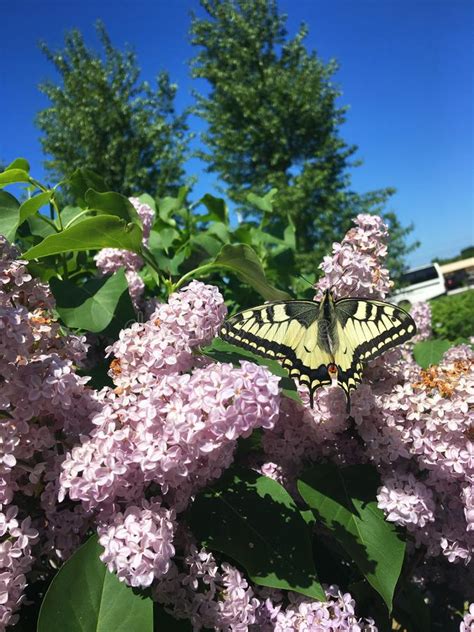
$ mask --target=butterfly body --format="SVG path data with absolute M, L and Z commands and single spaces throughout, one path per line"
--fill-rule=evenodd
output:
M 320 386 L 337 383 L 344 389 L 349 407 L 351 391 L 361 382 L 363 363 L 410 338 L 416 333 L 416 326 L 411 316 L 402 309 L 389 303 L 370 299 L 350 298 L 335 300 L 328 289 L 323 296 L 321 302 L 309 301 L 284 301 L 272 302 L 239 312 L 225 322 L 221 330 L 221 337 L 231 343 L 268 358 L 279 360 L 289 371 L 289 375 L 308 387 L 312 407 L 315 390 Z

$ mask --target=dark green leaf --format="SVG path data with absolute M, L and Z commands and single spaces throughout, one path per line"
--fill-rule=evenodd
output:
M 216 221 L 221 222 L 225 224 L 228 223 L 228 211 L 227 206 L 224 200 L 220 198 L 215 197 L 210 194 L 205 194 L 200 201 L 206 206 L 208 213 L 203 216 L 199 216 L 199 220 L 210 221 Z
M 105 214 L 114 215 L 128 222 L 135 222 L 141 225 L 141 221 L 138 216 L 135 208 L 131 202 L 124 196 L 115 192 L 98 192 L 91 188 L 86 191 L 85 196 L 85 201 L 91 209 L 99 211 Z
M 317 465 L 305 472 L 298 482 L 298 490 L 315 514 L 317 520 L 323 523 L 349 555 L 372 586 L 382 597 L 390 612 L 396 584 L 400 575 L 404 557 L 405 545 L 393 524 L 386 521 L 382 510 L 377 507 L 376 493 L 379 482 L 377 473 L 371 466 L 361 465 L 340 468 L 331 464 Z
M 100 192 L 106 192 L 108 188 L 103 178 L 86 167 L 82 167 L 75 170 L 69 179 L 69 185 L 76 201 L 81 207 L 86 207 L 87 205 L 85 198 L 86 192 L 90 189 Z
M 65 325 L 69 327 L 97 333 L 102 332 L 111 325 L 117 333 L 130 322 L 135 320 L 135 314 L 128 291 L 128 283 L 122 268 L 109 277 L 98 279 L 93 279 L 82 285 L 77 285 L 69 281 L 62 281 L 56 278 L 51 279 L 50 286 L 56 301 L 56 309 Z
M 422 368 L 426 369 L 433 365 L 438 365 L 440 362 L 444 353 L 453 345 L 450 341 L 442 339 L 431 339 L 418 342 L 413 349 L 413 354 L 416 361 Z
M 191 243 L 193 246 L 197 246 L 203 249 L 208 254 L 215 257 L 218 254 L 222 247 L 222 243 L 210 235 L 206 234 L 207 232 L 202 232 L 195 235 L 191 237 Z
M 44 598 L 40 612 L 37 631 L 42 632 L 129 632 L 153 632 L 153 603 L 150 598 L 135 593 L 106 568 L 99 558 L 102 548 L 98 543 L 97 537 L 93 536 L 66 561 L 53 580 Z
M 324 600 L 325 594 L 317 579 L 313 561 L 309 530 L 293 500 L 286 490 L 278 482 L 249 470 L 237 470 L 230 472 L 213 487 L 198 495 L 191 508 L 189 517 L 193 533 L 209 548 L 226 554 L 244 567 L 252 580 L 260 585 L 294 591 L 315 599 Z
M 430 607 L 425 600 L 425 593 L 420 587 L 407 582 L 401 586 L 396 595 L 394 616 L 398 623 L 402 624 L 404 629 L 408 632 L 431 632 L 432 628 Z
M 75 206 L 65 206 L 61 211 L 61 220 L 64 228 L 68 228 L 77 221 L 81 221 L 86 220 L 88 216 L 82 207 Z
M 186 619 L 176 619 L 165 611 L 164 607 L 154 602 L 154 616 L 155 626 L 154 628 L 155 632 L 193 632 L 193 627 L 190 621 Z
M 5 191 L 0 191 L 0 235 L 2 235 L 11 243 L 14 241 L 19 222 L 19 203 L 13 195 Z
M 42 215 L 39 214 L 28 217 L 27 221 L 31 234 L 40 237 L 45 238 L 51 235 L 56 235 L 57 232 L 52 225 L 48 222 L 44 220 Z
M 0 173 L 0 186 L 5 186 L 3 185 L 14 183 L 29 182 L 29 174 L 22 169 L 14 168 Z
M 209 226 L 206 232 L 209 234 L 214 235 L 224 244 L 227 244 L 229 241 L 229 230 L 227 225 L 221 222 L 212 222 Z
M 41 208 L 45 205 L 48 204 L 54 191 L 45 191 L 47 192 L 42 192 L 28 199 L 21 204 L 19 211 L 19 226 L 29 217 L 33 215 Z
M 265 300 L 284 300 L 291 299 L 291 295 L 270 285 L 266 279 L 262 265 L 255 252 L 251 247 L 245 244 L 240 244 L 234 245 L 227 244 L 222 249 L 213 262 L 219 267 L 234 273 L 242 280 L 251 286 L 262 295 Z
M 30 170 L 30 166 L 29 163 L 26 159 L 19 157 L 21 158 L 17 158 L 5 168 L 5 171 L 16 169 L 18 169 L 27 172 L 28 174 Z
M 109 247 L 125 249 L 139 253 L 141 249 L 142 231 L 136 224 L 127 224 L 118 217 L 107 215 L 101 215 L 92 218 L 88 218 L 81 222 L 68 228 L 60 233 L 46 237 L 40 244 L 29 249 L 23 256 L 27 260 L 44 257 L 51 254 Z

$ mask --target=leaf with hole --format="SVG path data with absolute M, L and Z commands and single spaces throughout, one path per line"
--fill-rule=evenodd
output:
M 317 578 L 313 560 L 310 532 L 291 496 L 278 482 L 249 470 L 235 469 L 227 472 L 220 481 L 197 496 L 189 512 L 190 524 L 194 534 L 208 548 L 222 552 L 244 567 L 252 581 L 263 586 L 294 591 L 314 599 L 325 600 L 325 594 Z
M 341 468 L 332 464 L 323 464 L 314 466 L 303 474 L 298 482 L 298 490 L 315 515 L 317 521 L 323 524 L 348 554 L 371 585 L 382 597 L 390 612 L 396 584 L 400 575 L 405 551 L 405 544 L 394 525 L 386 521 L 382 510 L 378 508 L 376 497 L 379 480 L 376 470 L 369 465 L 357 465 Z

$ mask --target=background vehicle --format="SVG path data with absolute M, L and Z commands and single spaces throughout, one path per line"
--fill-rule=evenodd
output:
M 399 288 L 394 291 L 391 296 L 391 301 L 396 304 L 407 301 L 411 304 L 422 301 L 426 301 L 446 293 L 446 286 L 445 279 L 438 263 L 433 263 L 425 266 L 414 268 L 402 275 Z

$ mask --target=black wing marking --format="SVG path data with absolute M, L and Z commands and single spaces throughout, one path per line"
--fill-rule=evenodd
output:
M 332 383 L 326 366 L 333 361 L 331 357 L 317 346 L 319 303 L 311 301 L 283 301 L 269 303 L 239 312 L 224 323 L 220 333 L 221 337 L 231 343 L 249 350 L 264 357 L 279 360 L 292 377 L 308 387 L 312 406 L 314 392 L 320 385 Z

